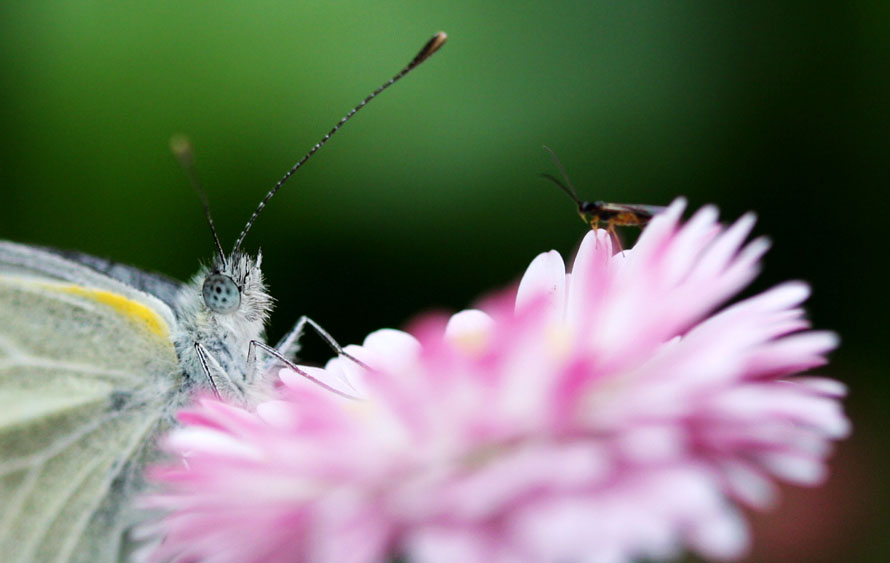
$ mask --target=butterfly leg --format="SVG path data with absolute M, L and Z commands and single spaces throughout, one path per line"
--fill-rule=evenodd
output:
M 210 384 L 212 390 L 217 398 L 221 398 L 220 392 L 213 374 L 214 371 L 221 375 L 221 379 L 227 384 L 228 388 L 241 398 L 244 399 L 244 392 L 243 388 L 231 379 L 216 359 L 198 342 L 194 342 L 194 348 L 197 356 L 200 362 L 202 369 Z
M 210 370 L 208 362 L 208 354 L 200 344 L 196 342 L 194 345 L 195 352 L 201 364 L 202 369 L 208 381 L 213 392 L 217 399 L 221 398 L 220 394 Z
M 299 341 L 302 336 L 304 328 L 308 321 L 308 317 L 301 316 L 290 331 L 283 336 L 281 340 L 276 344 L 275 349 L 284 356 L 291 359 L 295 359 L 300 347 Z
M 274 348 L 260 341 L 252 341 L 248 351 L 247 366 L 248 381 L 255 381 L 259 365 L 256 350 L 261 349 L 286 366 L 306 377 L 316 380 L 297 367 L 294 362 L 296 354 L 300 347 L 299 342 L 304 329 L 307 325 L 315 331 L 322 339 L 336 354 L 349 360 L 366 369 L 372 369 L 364 363 L 345 351 L 337 341 L 315 321 L 305 315 L 300 317 L 293 327 L 278 343 Z M 271 368 L 272 362 L 267 362 L 263 367 L 265 372 Z M 326 387 L 324 383 L 318 382 Z
M 288 368 L 294 371 L 313 382 L 330 391 L 345 398 L 355 399 L 356 397 L 338 390 L 311 375 L 280 353 L 276 348 L 257 340 L 251 340 L 248 353 L 248 369 L 253 372 L 256 368 L 256 349 L 260 349 L 269 354 L 282 363 Z
M 353 356 L 346 352 L 340 344 L 326 331 L 316 322 L 307 316 L 304 315 L 299 318 L 293 329 L 282 338 L 275 348 L 280 354 L 288 358 L 293 358 L 299 347 L 298 342 L 302 334 L 304 327 L 308 325 L 336 354 L 349 360 L 366 369 L 372 369 Z

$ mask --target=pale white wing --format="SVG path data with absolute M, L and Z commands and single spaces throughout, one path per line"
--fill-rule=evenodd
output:
M 170 326 L 175 326 L 175 316 L 169 305 L 165 301 L 177 286 L 170 280 L 160 293 L 164 300 L 152 294 L 162 276 L 146 273 L 139 277 L 135 268 L 119 265 L 106 260 L 79 253 L 71 253 L 77 260 L 67 259 L 62 251 L 41 248 L 0 240 L 0 273 L 8 275 L 31 276 L 41 279 L 51 279 L 70 282 L 81 286 L 110 291 L 142 304 L 150 308 Z M 117 271 L 120 275 L 115 277 Z
M 75 251 L 64 250 L 46 247 L 42 247 L 38 249 L 91 268 L 107 276 L 155 297 L 170 306 L 174 306 L 179 295 L 186 286 L 186 284 L 158 273 L 146 271 L 110 260 Z M 0 254 L 2 254 L 4 245 L 0 241 Z
M 157 432 L 169 422 L 169 411 L 182 396 L 182 378 L 169 331 L 176 326 L 172 311 L 158 300 L 82 266 L 51 254 L 4 242 L 0 248 L 0 561 L 107 561 L 117 559 L 121 530 L 131 522 L 126 511 L 133 492 L 139 487 L 142 467 L 152 453 Z

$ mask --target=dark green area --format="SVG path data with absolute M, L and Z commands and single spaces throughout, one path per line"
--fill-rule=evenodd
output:
M 213 250 L 197 201 L 166 146 L 172 133 L 187 132 L 196 146 L 198 163 L 225 246 L 230 246 L 264 192 L 347 110 L 408 60 L 435 30 L 446 30 L 452 38 L 440 53 L 358 116 L 273 201 L 244 245 L 249 251 L 263 247 L 265 270 L 279 304 L 269 336 L 274 340 L 302 313 L 309 314 L 344 342 L 355 342 L 377 327 L 402 325 L 413 315 L 432 308 L 456 309 L 516 279 L 536 253 L 553 248 L 569 254 L 584 231 L 567 198 L 537 174 L 555 171 L 541 144 L 557 151 L 584 198 L 660 205 L 684 194 L 696 206 L 713 201 L 729 221 L 750 209 L 761 216 L 756 232 L 774 240 L 758 290 L 790 278 L 804 278 L 815 286 L 809 309 L 816 326 L 838 330 L 844 343 L 825 372 L 850 384 L 855 438 L 841 447 L 828 488 L 809 492 L 812 524 L 801 527 L 792 502 L 782 507 L 768 526 L 792 525 L 802 539 L 784 560 L 888 560 L 886 464 L 887 384 L 887 219 L 890 176 L 890 3 L 876 1 L 847 3 L 585 2 L 568 3 L 262 2 L 231 4 L 212 2 L 3 2 L 0 11 L 0 237 L 85 251 L 185 279 Z M 755 554 L 758 560 L 781 560 L 781 548 L 769 543 Z

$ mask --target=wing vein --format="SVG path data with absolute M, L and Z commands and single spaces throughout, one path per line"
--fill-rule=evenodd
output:
M 118 370 L 103 368 L 97 368 L 84 364 L 65 362 L 31 356 L 21 355 L 12 361 L 0 361 L 0 370 L 11 368 L 16 366 L 46 368 L 62 371 L 80 372 L 88 375 L 107 376 L 115 378 L 129 379 L 133 376 L 127 372 Z
M 19 514 L 26 498 L 30 495 L 37 481 L 37 478 L 40 473 L 40 467 L 31 467 L 22 482 L 18 487 L 15 492 L 14 498 L 6 502 L 3 508 L 4 512 L 2 520 L 0 520 L 0 545 L 7 545 L 7 537 L 11 530 L 11 520 Z
M 43 539 L 47 531 L 63 507 L 69 500 L 77 490 L 78 486 L 83 483 L 102 460 L 102 458 L 97 456 L 82 466 L 80 471 L 76 473 L 75 478 L 71 480 L 70 486 L 66 488 L 65 493 L 55 498 L 50 510 L 45 518 L 37 522 L 35 528 L 31 529 L 39 533 L 31 533 L 29 537 L 23 545 L 22 560 L 27 561 L 33 559 L 33 553 L 39 544 L 39 540 Z
M 86 437 L 100 427 L 123 415 L 127 411 L 117 411 L 96 419 L 89 423 L 78 427 L 61 439 L 51 443 L 45 448 L 37 451 L 27 456 L 19 458 L 12 462 L 0 463 L 0 476 L 30 467 L 35 467 L 45 463 L 75 443 Z
M 89 524 L 90 520 L 105 498 L 104 494 L 97 497 L 97 501 L 93 502 L 89 510 L 84 511 L 59 551 L 59 561 L 67 561 L 73 553 L 82 534 Z M 155 416 L 147 418 L 147 423 L 140 428 L 134 435 L 132 440 L 119 459 L 133 461 L 135 453 L 138 449 L 151 446 L 146 438 L 152 434 L 152 430 L 157 427 L 160 416 Z M 131 467 L 132 463 L 122 462 L 114 471 L 110 471 L 102 487 L 103 492 L 108 491 L 114 481 L 123 470 Z M 123 522 L 118 522 L 120 530 L 124 530 Z M 121 534 L 115 534 L 119 543 Z

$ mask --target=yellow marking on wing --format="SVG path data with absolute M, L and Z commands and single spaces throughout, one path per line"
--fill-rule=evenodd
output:
M 90 288 L 72 284 L 58 284 L 42 282 L 37 283 L 45 288 L 84 297 L 110 307 L 120 314 L 141 325 L 161 338 L 168 338 L 170 333 L 167 323 L 154 311 L 146 305 L 109 291 Z

